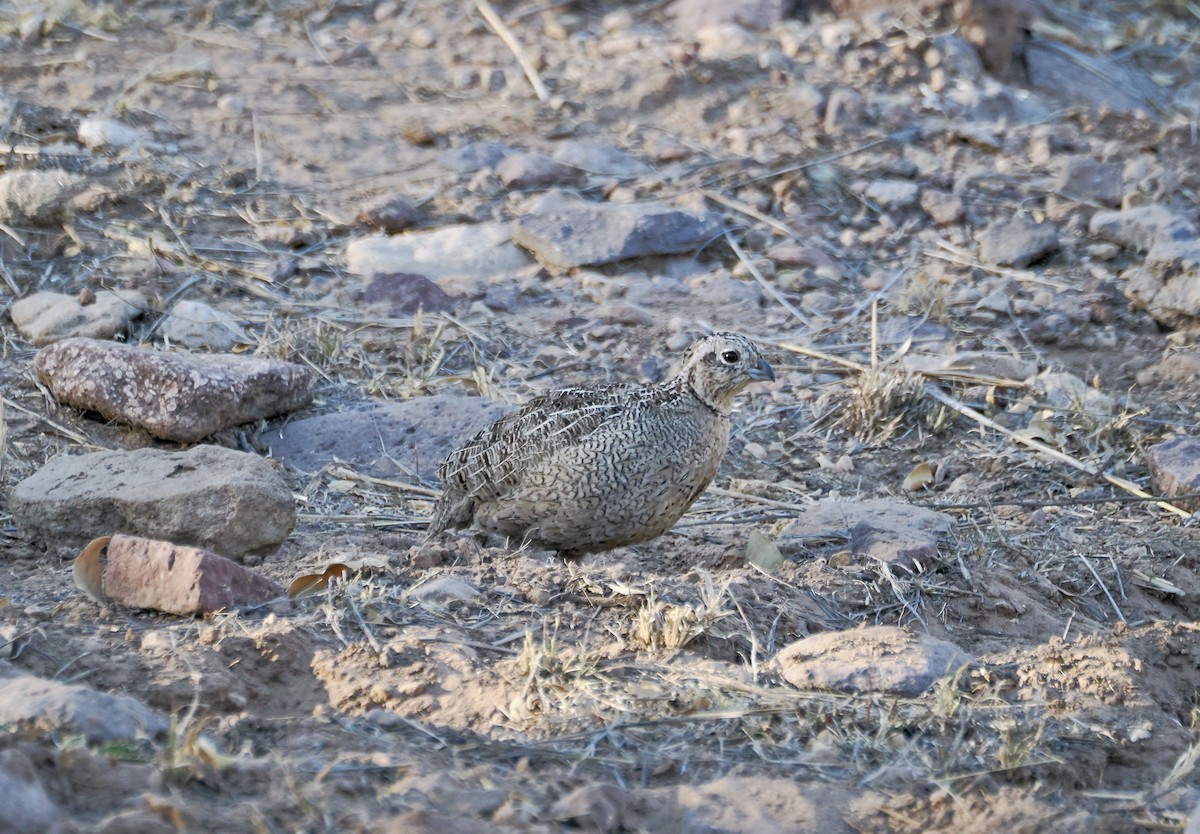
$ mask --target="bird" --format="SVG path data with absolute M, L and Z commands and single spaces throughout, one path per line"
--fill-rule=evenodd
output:
M 426 542 L 451 529 L 476 528 L 575 560 L 587 554 L 649 541 L 670 529 L 712 482 L 728 445 L 732 400 L 751 382 L 776 379 L 772 368 L 751 340 L 739 334 L 719 332 L 696 339 L 686 350 L 680 371 L 672 379 L 656 384 L 619 383 L 589 388 L 566 388 L 540 394 L 484 429 L 449 454 L 438 470 L 443 486 L 427 530 Z

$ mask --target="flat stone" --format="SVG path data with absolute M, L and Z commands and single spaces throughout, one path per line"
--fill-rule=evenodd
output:
M 881 693 L 909 697 L 920 696 L 940 679 L 974 663 L 973 659 L 954 644 L 893 626 L 878 626 L 845 631 L 821 633 L 795 642 L 780 650 L 773 661 L 786 681 L 801 689 L 817 689 L 851 693 Z
M 494 168 L 509 154 L 515 152 L 513 148 L 502 143 L 490 141 L 476 141 L 460 147 L 447 150 L 439 156 L 438 163 L 446 168 L 463 173 L 469 173 L 488 168 Z
M 1197 229 L 1186 217 L 1163 205 L 1154 204 L 1117 211 L 1101 211 L 1094 214 L 1089 222 L 1089 233 L 1096 237 L 1116 243 L 1136 251 L 1147 251 L 1155 244 L 1161 242 L 1194 240 L 1197 236 Z
M 565 182 L 577 176 L 579 171 L 544 154 L 537 153 L 515 152 L 506 156 L 496 167 L 496 174 L 507 187 L 521 189 L 547 187 Z
M 1037 223 L 1025 216 L 1019 215 L 1010 219 L 994 221 L 976 236 L 980 246 L 980 258 L 987 263 L 1022 268 L 1049 255 L 1058 250 L 1060 245 L 1058 228 L 1050 223 Z
M 358 239 L 348 244 L 345 254 L 347 269 L 351 273 L 367 277 L 385 273 L 413 273 L 422 275 L 434 281 L 450 277 L 486 278 L 510 274 L 529 265 L 530 259 L 512 240 L 511 227 L 506 223 L 497 222 L 445 227 L 434 231 L 412 233 L 393 237 L 379 236 Z
M 1114 207 L 1120 204 L 1123 193 L 1123 165 L 1119 162 L 1102 162 L 1087 156 L 1069 156 L 1063 163 L 1055 182 L 1055 189 L 1065 197 L 1070 199 Z
M 532 250 L 543 263 L 560 268 L 604 264 L 636 257 L 682 253 L 699 249 L 719 235 L 723 227 L 723 219 L 719 213 L 688 211 L 654 203 L 637 204 L 581 205 L 524 216 L 514 221 L 512 235 L 513 242 Z
M 923 189 L 920 196 L 920 206 L 938 225 L 948 225 L 962 220 L 965 215 L 964 203 L 960 197 L 952 193 L 933 189 Z
M 268 438 L 272 456 L 301 471 L 314 472 L 336 459 L 363 473 L 378 477 L 402 477 L 427 482 L 436 482 L 438 467 L 457 446 L 510 410 L 511 406 L 481 397 L 435 395 L 386 405 L 367 411 L 330 414 L 290 422 Z
M 90 149 L 97 150 L 118 150 L 144 144 L 143 136 L 135 129 L 115 120 L 98 117 L 89 117 L 80 121 L 77 131 L 77 136 L 81 144 Z
M 269 462 L 252 454 L 214 446 L 198 446 L 182 453 L 148 449 L 58 456 L 16 486 L 11 497 L 11 511 L 20 529 L 64 555 L 74 555 L 94 537 L 123 533 L 202 547 L 232 558 L 273 552 L 288 536 L 295 523 L 295 504 L 292 494 Z
M 877 203 L 885 209 L 902 209 L 914 205 L 917 201 L 920 191 L 916 183 L 906 180 L 885 179 L 872 182 L 868 185 L 864 193 L 867 198 Z
M 203 302 L 185 299 L 178 302 L 172 307 L 160 330 L 161 335 L 168 343 L 192 349 L 206 349 L 214 351 L 228 351 L 238 344 L 249 344 L 249 338 L 236 317 Z
M 164 734 L 169 726 L 167 720 L 132 697 L 106 694 L 85 685 L 73 685 L 26 675 L 0 681 L 0 724 L 30 732 L 79 733 L 92 742 L 129 740 Z
M 109 599 L 131 608 L 146 608 L 184 616 L 198 615 L 259 604 L 284 595 L 285 589 L 275 582 L 224 557 L 203 549 L 175 544 L 170 542 L 118 535 L 108 543 L 104 572 L 104 593 Z
M 718 23 L 735 23 L 748 29 L 765 31 L 778 24 L 786 17 L 787 9 L 784 0 L 739 0 L 735 3 L 728 0 L 676 0 L 667 8 L 667 14 L 673 19 L 676 29 L 683 34 L 693 33 L 698 27 Z
M 403 195 L 393 195 L 389 194 L 376 199 L 363 206 L 356 216 L 356 220 L 379 228 L 389 233 L 396 233 L 407 229 L 417 224 L 421 217 L 421 211 L 416 203 Z
M 608 145 L 578 140 L 568 140 L 558 145 L 552 157 L 560 163 L 594 175 L 621 178 L 634 178 L 653 174 L 653 168 L 644 162 L 618 149 Z
M 142 349 L 131 345 L 72 337 L 39 350 L 34 365 L 39 380 L 48 387 L 57 400 L 145 430 L 158 438 L 193 443 L 223 429 L 303 408 L 312 402 L 314 383 L 312 371 L 303 366 L 278 360 L 230 355 L 203 355 Z
M 850 532 L 849 544 L 852 555 L 867 558 L 912 572 L 923 572 L 938 561 L 938 541 L 936 537 L 927 533 L 909 528 L 898 529 L 875 525 L 867 520 L 856 525 Z
M 56 827 L 62 822 L 62 814 L 46 791 L 33 764 L 22 751 L 16 749 L 0 750 L 0 832 L 7 834 L 43 834 L 64 830 Z
M 406 598 L 426 604 L 432 603 L 463 602 L 471 601 L 479 598 L 481 592 L 472 584 L 463 578 L 452 576 L 441 576 L 420 584 L 408 590 L 406 594 Z
M 435 283 L 422 275 L 411 273 L 381 273 L 373 276 L 363 291 L 363 302 L 381 307 L 384 315 L 389 317 L 416 313 L 419 309 L 428 312 L 449 312 L 457 306 L 458 299 L 446 292 Z
M 71 337 L 83 337 L 107 340 L 127 332 L 130 322 L 141 316 L 148 306 L 148 299 L 138 290 L 104 290 L 93 294 L 69 295 L 53 292 L 38 292 L 17 300 L 12 306 L 10 314 L 16 329 L 35 346 L 40 347 Z
M 83 177 L 58 170 L 54 171 L 10 171 L 0 174 L 0 221 L 20 225 L 28 224 L 45 225 L 61 219 L 68 213 L 71 200 L 83 191 L 86 181 Z
M 1147 463 L 1154 492 L 1161 495 L 1178 496 L 1200 492 L 1200 437 L 1180 436 L 1151 447 L 1147 451 Z M 1175 503 L 1192 512 L 1200 511 L 1200 499 L 1188 499 Z

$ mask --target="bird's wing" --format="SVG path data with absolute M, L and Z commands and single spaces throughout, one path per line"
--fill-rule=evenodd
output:
M 508 493 L 520 480 L 530 466 L 563 449 L 577 444 L 605 423 L 625 413 L 643 390 L 642 386 L 622 384 L 589 389 L 564 389 L 537 396 L 518 409 L 480 432 L 450 455 L 438 470 L 447 491 L 474 503 L 496 499 Z

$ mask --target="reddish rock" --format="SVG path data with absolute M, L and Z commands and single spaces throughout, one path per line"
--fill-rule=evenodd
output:
M 1200 492 L 1200 437 L 1181 436 L 1149 448 L 1147 452 L 1147 461 L 1153 489 L 1156 494 L 1172 497 Z M 1200 499 L 1190 499 L 1174 502 L 1194 513 L 1200 509 Z
M 40 349 L 33 363 L 39 380 L 48 387 L 57 400 L 145 430 L 158 438 L 193 443 L 223 429 L 305 407 L 313 398 L 313 373 L 303 366 L 277 360 L 229 355 L 206 355 L 149 350 L 123 344 L 74 337 Z
M 177 545 L 168 542 L 118 535 L 109 542 L 104 575 L 104 590 L 107 597 L 128 607 L 145 608 L 181 615 L 195 615 L 259 604 L 284 595 L 284 589 L 277 583 L 224 557 L 202 549 Z

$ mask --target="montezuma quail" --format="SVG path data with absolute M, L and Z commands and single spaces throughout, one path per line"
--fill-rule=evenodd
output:
M 430 523 L 428 536 L 472 525 L 521 543 L 558 551 L 566 559 L 651 539 L 669 530 L 712 481 L 728 444 L 732 398 L 752 380 L 774 380 L 773 371 L 752 342 L 738 334 L 720 333 L 699 339 L 688 348 L 680 374 L 659 385 L 616 384 L 592 389 L 572 388 L 541 394 L 485 429 L 448 456 L 438 471 L 445 488 Z

